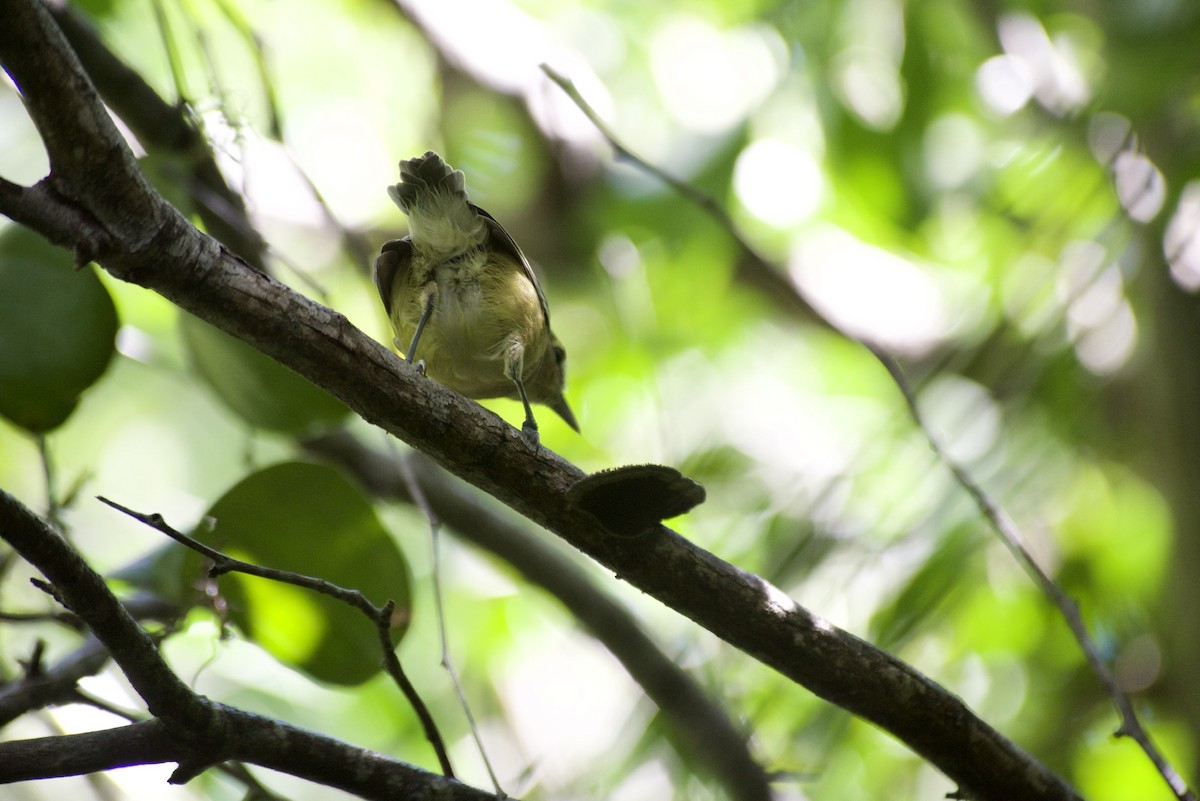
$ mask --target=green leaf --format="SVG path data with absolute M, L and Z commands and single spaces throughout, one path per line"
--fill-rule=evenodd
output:
M 305 435 L 337 425 L 348 413 L 347 407 L 324 391 L 242 341 L 189 314 L 180 317 L 180 331 L 194 368 L 228 407 L 254 427 L 295 435 Z
M 213 505 L 207 514 L 216 521 L 212 530 L 197 535 L 205 542 L 229 554 L 260 565 L 323 579 L 346 589 L 357 589 L 377 606 L 394 599 L 393 637 L 398 640 L 405 633 L 410 615 L 410 582 L 407 561 L 377 516 L 369 499 L 340 472 L 330 467 L 292 461 L 270 467 L 244 478 Z M 261 578 L 234 574 L 221 579 L 221 592 L 229 600 L 231 619 L 249 637 L 282 661 L 324 682 L 349 685 L 364 682 L 379 670 L 382 656 L 376 630 L 366 616 L 342 602 L 310 590 Z
M 13 224 L 0 234 L 0 414 L 30 432 L 45 433 L 64 423 L 76 406 L 80 395 L 103 374 L 113 356 L 118 317 L 111 298 L 91 266 L 75 271 L 69 252 L 53 246 L 28 229 Z
M 95 18 L 108 18 L 114 15 L 117 4 L 117 0 L 80 0 L 78 5 L 91 16 Z
M 899 590 L 891 602 L 878 608 L 871 621 L 871 641 L 888 650 L 896 650 L 929 623 L 927 619 L 937 615 L 956 599 L 956 595 L 967 590 L 963 585 L 964 574 L 970 571 L 970 558 L 981 549 L 979 538 L 974 526 L 957 526 L 944 535 L 936 548 Z

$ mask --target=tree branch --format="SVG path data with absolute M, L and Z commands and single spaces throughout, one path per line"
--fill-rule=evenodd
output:
M 95 636 L 87 635 L 74 650 L 50 666 L 30 664 L 21 679 L 0 683 L 0 729 L 25 713 L 52 705 L 80 701 L 80 692 L 77 686 L 79 679 L 98 673 L 110 659 L 109 651 Z M 141 594 L 122 603 L 136 620 L 154 619 L 165 621 L 176 621 L 183 610 L 164 599 L 148 594 Z M 88 628 L 79 617 L 69 612 L 52 614 L 0 614 L 0 622 L 13 623 L 33 623 L 56 622 L 75 631 L 86 633 Z
M 108 107 L 125 122 L 147 151 L 171 153 L 185 162 L 188 173 L 189 196 L 197 202 L 197 212 L 206 230 L 258 269 L 266 270 L 266 244 L 249 223 L 242 197 L 229 188 L 217 165 L 207 141 L 182 107 L 166 103 L 141 76 L 118 58 L 105 46 L 89 23 L 65 0 L 53 0 L 47 4 L 57 23 Z
M 323 579 L 280 569 L 252 564 L 229 556 L 173 528 L 158 514 L 143 514 L 103 497 L 98 497 L 101 502 L 164 534 L 181 545 L 209 559 L 213 563 L 207 574 L 213 579 L 227 573 L 234 572 L 296 586 L 330 597 L 355 609 L 368 618 L 378 633 L 384 668 L 403 693 L 415 712 L 446 776 L 455 778 L 446 747 L 432 715 L 404 670 L 395 653 L 396 645 L 392 637 L 391 629 L 396 603 L 390 599 L 381 607 L 376 606 L 360 590 L 344 588 Z
M 452 780 L 318 734 L 214 702 L 189 690 L 165 663 L 151 639 L 75 549 L 43 521 L 7 493 L 0 491 L 0 535 L 52 583 L 60 596 L 104 644 L 157 720 L 116 730 L 130 733 L 126 742 L 99 732 L 79 737 L 0 743 L 0 783 L 64 775 L 148 762 L 179 762 L 171 782 L 183 783 L 212 765 L 232 759 L 260 765 L 372 799 L 425 798 L 440 791 L 448 798 L 480 801 L 494 797 Z M 142 738 L 147 730 L 159 732 L 170 747 L 146 753 Z M 37 775 L 15 754 L 37 759 Z M 97 746 L 77 756 L 73 752 L 90 743 Z
M 161 720 L 154 719 L 116 728 L 82 734 L 36 738 L 0 744 L 0 784 L 88 774 L 132 765 L 155 764 L 186 760 L 191 749 L 188 743 L 181 740 Z
M 29 110 L 47 143 L 56 180 L 72 191 L 62 193 L 98 218 L 113 237 L 113 245 L 96 259 L 115 276 L 151 288 L 196 315 L 246 341 L 342 400 L 356 413 L 426 453 L 448 469 L 564 538 L 625 580 L 826 699 L 888 730 L 947 774 L 967 794 L 986 799 L 1076 799 L 1069 786 L 977 717 L 958 699 L 909 666 L 805 610 L 762 579 L 726 563 L 663 527 L 637 539 L 612 538 L 592 516 L 571 506 L 565 492 L 583 473 L 543 448 L 530 446 L 516 430 L 475 404 L 429 381 L 336 313 L 255 272 L 191 226 L 146 185 L 60 33 L 37 0 L 0 0 L 0 58 L 26 97 Z
M 739 729 L 718 703 L 709 698 L 695 680 L 661 651 L 625 607 L 596 585 L 585 571 L 523 527 L 501 516 L 421 454 L 406 457 L 413 476 L 435 515 L 462 538 L 510 563 L 529 582 L 541 587 L 562 603 L 582 625 L 614 655 L 651 700 L 658 706 L 679 748 L 724 783 L 732 799 L 770 799 L 767 773 L 752 756 L 745 732 Z M 367 446 L 345 431 L 307 441 L 304 448 L 351 471 L 363 484 L 380 497 L 411 501 L 397 460 Z
M 109 660 L 109 652 L 95 637 L 90 637 L 69 655 L 50 667 L 35 673 L 28 673 L 20 679 L 0 685 L 0 729 L 30 711 L 69 701 L 75 696 L 79 679 L 98 673 Z

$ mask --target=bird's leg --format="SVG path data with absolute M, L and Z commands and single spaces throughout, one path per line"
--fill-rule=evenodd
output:
M 426 286 L 423 291 L 426 296 L 424 308 L 417 324 L 411 343 L 405 352 L 407 361 L 415 366 L 421 374 L 425 373 L 425 361 L 414 362 L 417 346 L 424 328 L 432 314 L 435 304 L 437 284 L 431 281 Z
M 505 350 L 504 361 L 504 373 L 515 385 L 525 410 L 525 419 L 522 426 L 522 433 L 536 446 L 539 442 L 538 427 L 534 417 L 529 399 L 522 379 L 523 367 L 524 345 L 519 339 L 514 338 Z

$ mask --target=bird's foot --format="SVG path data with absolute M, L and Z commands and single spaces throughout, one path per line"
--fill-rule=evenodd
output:
M 528 442 L 536 448 L 540 445 L 540 438 L 538 428 L 536 422 L 531 419 L 527 419 L 522 426 L 522 434 Z

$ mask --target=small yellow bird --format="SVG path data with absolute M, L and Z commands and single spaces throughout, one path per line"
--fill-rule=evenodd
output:
M 419 157 L 399 162 L 401 183 L 388 187 L 389 196 L 409 218 L 410 236 L 384 243 L 375 263 L 374 280 L 396 333 L 396 343 L 413 363 L 420 347 L 421 360 L 414 364 L 440 383 L 468 397 L 477 399 L 507 397 L 521 400 L 526 411 L 522 431 L 536 443 L 539 435 L 530 402 L 548 405 L 576 431 L 580 428 L 564 397 L 565 350 L 551 330 L 547 303 L 531 266 L 509 234 L 491 215 L 468 200 L 463 173 L 450 167 L 438 154 L 430 151 Z

